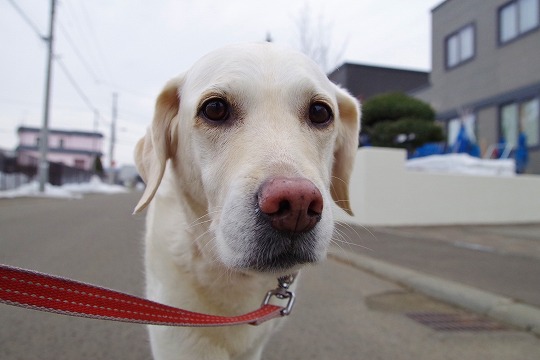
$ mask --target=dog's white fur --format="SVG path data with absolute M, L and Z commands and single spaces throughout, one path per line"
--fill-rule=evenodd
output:
M 300 53 L 274 45 L 265 43 L 229 46 L 203 57 L 188 71 L 168 83 L 157 100 L 153 122 L 146 135 L 137 145 L 135 155 L 137 166 L 147 186 L 135 211 L 149 207 L 146 228 L 146 262 L 147 296 L 156 301 L 199 312 L 220 315 L 239 315 L 258 308 L 266 291 L 275 287 L 277 275 L 289 273 L 299 267 L 272 262 L 272 254 L 265 254 L 259 241 L 266 241 L 266 246 L 287 236 L 274 231 L 261 231 L 260 219 L 255 216 L 257 191 L 264 181 L 278 176 L 307 178 L 319 188 L 324 200 L 323 213 L 302 253 L 312 262 L 324 259 L 333 231 L 332 197 L 345 211 L 351 212 L 348 200 L 348 184 L 357 147 L 360 114 L 358 102 L 343 90 L 332 84 L 313 62 Z M 264 345 L 281 320 L 274 320 L 255 327 L 249 325 L 220 328 L 181 328 L 149 326 L 153 356 L 157 359 L 259 359 Z M 224 98 L 231 106 L 230 118 L 222 124 L 211 123 L 201 116 L 200 109 L 205 100 L 213 97 Z M 309 106 L 315 101 L 326 103 L 334 114 L 333 122 L 323 127 L 314 126 L 308 119 Z

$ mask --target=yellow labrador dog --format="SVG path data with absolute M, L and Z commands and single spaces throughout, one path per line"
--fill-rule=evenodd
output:
M 258 308 L 267 291 L 275 287 L 276 277 L 296 271 L 304 264 L 314 263 L 324 259 L 334 230 L 332 199 L 347 212 L 351 212 L 348 199 L 348 184 L 358 143 L 360 110 L 357 101 L 343 90 L 332 84 L 316 64 L 300 53 L 268 43 L 230 46 L 206 55 L 185 73 L 167 83 L 157 100 L 153 121 L 145 137 L 137 144 L 135 156 L 138 169 L 147 185 L 135 212 L 148 207 L 145 250 L 147 296 L 152 300 L 194 311 L 226 316 L 243 314 Z M 181 328 L 149 326 L 153 356 L 158 359 L 260 359 L 264 344 L 281 321 L 275 320 L 256 327 L 247 325 L 221 328 Z

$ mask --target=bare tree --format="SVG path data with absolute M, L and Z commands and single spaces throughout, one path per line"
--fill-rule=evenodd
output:
M 321 67 L 323 71 L 328 72 L 334 69 L 341 61 L 346 48 L 347 40 L 340 43 L 335 42 L 333 34 L 333 24 L 327 21 L 321 11 L 318 16 L 314 16 L 308 2 L 306 2 L 295 20 L 299 38 L 299 50 L 311 58 Z

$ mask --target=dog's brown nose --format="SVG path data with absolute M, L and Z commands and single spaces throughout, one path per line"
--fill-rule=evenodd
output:
M 312 182 L 307 179 L 301 178 L 289 178 L 282 177 L 270 179 L 264 183 L 259 190 L 258 195 L 258 204 L 261 211 L 268 216 L 272 227 L 278 230 L 297 233 L 306 232 L 312 229 L 321 218 L 323 207 L 323 199 L 319 190 Z

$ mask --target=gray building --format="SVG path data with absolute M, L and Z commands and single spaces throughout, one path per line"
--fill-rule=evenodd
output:
M 408 93 L 432 104 L 438 115 L 438 119 L 446 122 L 450 144 L 454 141 L 461 123 L 465 124 L 469 134 L 476 140 L 485 155 L 503 137 L 508 147 L 515 147 L 521 132 L 526 133 L 530 159 L 527 172 L 540 174 L 540 0 L 492 0 L 486 1 L 446 0 L 432 10 L 432 71 L 429 77 L 429 86 Z
M 382 93 L 391 92 L 406 92 L 427 86 L 430 74 L 426 72 L 375 66 L 349 63 L 345 63 L 332 72 L 328 76 L 331 81 L 344 87 L 354 96 L 361 100 L 365 100 L 371 97 Z

